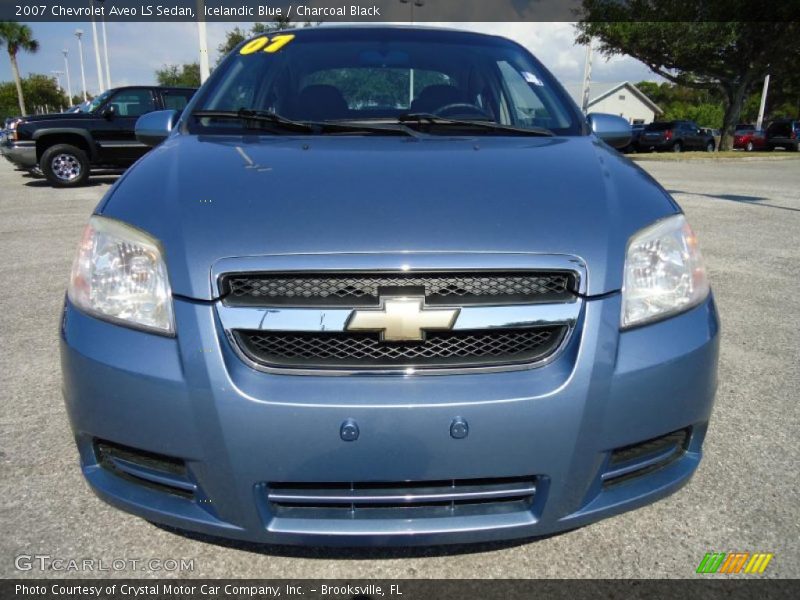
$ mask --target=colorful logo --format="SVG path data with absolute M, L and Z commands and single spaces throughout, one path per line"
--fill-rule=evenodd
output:
M 764 572 L 774 555 L 771 553 L 752 553 L 747 552 L 731 553 L 706 553 L 695 571 L 701 574 L 710 574 L 714 573 L 727 574 L 737 574 L 741 573 L 750 574 L 759 574 Z

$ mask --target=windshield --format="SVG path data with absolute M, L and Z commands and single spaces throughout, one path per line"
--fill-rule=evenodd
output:
M 558 135 L 578 135 L 582 133 L 578 111 L 548 72 L 524 49 L 504 39 L 459 32 L 394 28 L 343 29 L 323 27 L 292 31 L 282 31 L 252 40 L 235 51 L 216 72 L 192 111 L 255 111 L 271 113 L 298 122 L 333 122 L 396 121 L 408 115 L 432 115 L 446 119 L 478 121 L 528 129 L 547 129 Z M 208 133 L 245 127 L 246 123 L 210 117 L 190 121 L 190 126 Z M 484 128 L 484 134 L 503 134 L 498 129 Z
M 92 101 L 88 103 L 88 108 L 82 109 L 81 112 L 88 112 L 93 113 L 106 102 L 113 92 L 113 90 L 109 90 L 95 97 Z

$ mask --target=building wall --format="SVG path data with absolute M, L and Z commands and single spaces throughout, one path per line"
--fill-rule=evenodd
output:
M 628 89 L 623 88 L 597 102 L 590 104 L 589 108 L 589 112 L 599 112 L 608 113 L 621 116 L 633 124 L 634 120 L 640 119 L 646 124 L 653 122 L 656 116 L 655 112 L 645 104 Z M 619 98 L 624 95 L 624 100 Z

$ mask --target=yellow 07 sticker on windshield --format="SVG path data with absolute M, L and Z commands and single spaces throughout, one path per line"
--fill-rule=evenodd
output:
M 271 37 L 263 36 L 250 41 L 241 48 L 240 55 L 250 55 L 262 51 L 268 53 L 275 53 L 295 38 L 295 34 L 279 34 Z

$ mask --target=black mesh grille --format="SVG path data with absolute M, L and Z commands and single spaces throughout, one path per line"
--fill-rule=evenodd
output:
M 566 331 L 564 325 L 510 330 L 484 330 L 428 333 L 423 342 L 381 342 L 377 333 L 295 332 L 237 331 L 236 336 L 240 346 L 248 357 L 255 362 L 265 366 L 303 368 L 385 368 L 413 366 L 419 368 L 505 364 L 541 360 L 557 348 Z
M 499 303 L 527 304 L 534 302 L 563 302 L 572 299 L 576 281 L 573 273 L 560 271 L 547 272 L 524 272 L 373 274 L 348 273 L 332 274 L 245 274 L 229 275 L 222 278 L 221 291 L 227 304 L 234 305 L 357 306 L 378 305 L 380 294 L 403 292 L 424 295 L 428 304 L 443 304 L 456 303 L 460 306 L 472 304 Z

